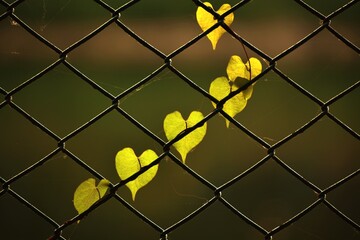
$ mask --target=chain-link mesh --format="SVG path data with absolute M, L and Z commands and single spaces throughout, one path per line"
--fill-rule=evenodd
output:
M 110 200 L 123 206 L 157 232 L 160 239 L 170 239 L 173 232 L 186 226 L 216 203 L 226 207 L 235 216 L 248 225 L 265 239 L 276 238 L 282 232 L 322 206 L 326 206 L 329 210 L 337 215 L 341 225 L 345 222 L 353 231 L 354 240 L 359 238 L 360 227 L 357 220 L 340 211 L 336 205 L 327 199 L 327 195 L 337 189 L 341 188 L 347 183 L 354 181 L 358 177 L 359 169 L 352 169 L 349 174 L 323 189 L 308 179 L 301 173 L 286 163 L 287 159 L 280 158 L 276 152 L 285 145 L 293 141 L 300 135 L 311 130 L 315 124 L 327 118 L 340 127 L 344 133 L 355 140 L 358 148 L 359 134 L 330 111 L 332 106 L 352 93 L 355 94 L 360 82 L 357 81 L 325 102 L 321 100 L 304 87 L 289 77 L 278 67 L 278 63 L 283 60 L 301 46 L 311 43 L 314 38 L 324 32 L 330 33 L 356 55 L 360 53 L 359 47 L 346 38 L 331 25 L 332 21 L 345 12 L 356 7 L 357 0 L 350 1 L 326 16 L 303 1 L 299 0 L 294 1 L 298 6 L 318 19 L 319 25 L 308 33 L 305 37 L 274 57 L 270 57 L 267 53 L 259 49 L 250 42 L 246 40 L 246 36 L 242 36 L 226 25 L 221 20 L 226 16 L 220 16 L 213 11 L 209 10 L 219 21 L 216 25 L 195 37 L 169 54 L 164 53 L 145 40 L 122 21 L 122 15 L 142 1 L 130 1 L 120 7 L 115 9 L 103 1 L 96 0 L 98 7 L 108 12 L 111 16 L 103 24 L 81 39 L 64 49 L 44 37 L 27 24 L 26 20 L 21 19 L 16 13 L 17 8 L 32 2 L 19 0 L 11 3 L 7 1 L 0 1 L 3 9 L 0 15 L 0 22 L 5 23 L 11 22 L 29 33 L 56 56 L 56 60 L 25 81 L 9 90 L 0 86 L 0 92 L 3 98 L 0 103 L 0 111 L 8 108 L 18 113 L 28 122 L 40 129 L 49 138 L 58 144 L 55 148 L 25 169 L 9 177 L 0 176 L 1 188 L 0 194 L 1 198 L 11 196 L 12 201 L 18 201 L 45 222 L 51 225 L 54 232 L 50 239 L 68 239 L 66 231 L 86 216 L 94 214 L 99 208 Z M 66 144 L 84 131 L 90 128 L 102 119 L 114 113 L 120 114 L 144 134 L 151 138 L 162 150 L 158 159 L 127 180 L 112 184 L 110 193 L 100 200 L 86 211 L 64 222 L 55 221 L 46 211 L 30 200 L 24 194 L 14 190 L 11 186 L 44 166 L 60 153 L 70 159 L 97 179 L 108 178 L 89 165 L 86 158 L 79 157 L 72 151 L 67 148 Z M 304 97 L 316 104 L 321 111 L 315 115 L 302 126 L 280 140 L 270 144 L 239 121 L 228 116 L 222 109 L 223 104 L 229 99 L 252 84 L 267 76 L 271 71 Z M 177 68 L 172 61 L 187 51 L 191 51 L 191 47 L 197 44 L 200 40 L 205 39 L 207 34 L 220 24 L 236 41 L 265 60 L 268 64 L 261 74 L 220 102 L 215 99 L 200 85 Z M 197 128 L 221 114 L 237 128 L 267 151 L 262 159 L 219 186 L 215 184 L 181 161 L 171 150 L 173 144 Z M 121 107 L 121 102 L 133 93 L 146 88 L 146 84 L 157 78 L 166 71 L 171 72 L 204 98 L 217 103 L 217 107 L 206 115 L 202 121 L 178 135 L 174 140 L 166 142 L 144 124 Z M 57 134 L 54 130 L 25 110 L 15 100 L 17 95 L 34 85 L 43 77 L 55 71 L 61 64 L 111 102 L 94 117 L 83 122 L 81 126 L 62 137 Z M 118 191 L 122 189 L 127 182 L 134 179 L 155 164 L 162 163 L 167 159 L 172 161 L 186 172 L 191 175 L 194 180 L 212 193 L 211 197 L 185 217 L 164 228 L 128 201 L 121 197 Z M 142 48 L 146 49 L 161 59 L 162 64 L 150 74 L 118 94 L 111 93 L 74 65 L 68 57 L 72 53 L 109 28 L 114 26 L 140 44 Z M 287 220 L 272 228 L 264 227 L 241 210 L 222 193 L 232 186 L 246 180 L 248 176 L 259 170 L 267 162 L 274 162 L 309 190 L 316 193 L 316 197 L 308 204 Z M 231 10 L 225 14 L 236 13 L 252 1 L 244 0 L 232 6 Z M 1 214 L 2 227 L 13 211 L 0 203 L 7 212 Z M 206 8 L 202 2 L 193 0 L 194 13 L 198 6 Z M 1 137 L 1 151 L 4 151 L 6 138 Z M 358 189 L 352 189 L 352 195 L 355 199 L 359 193 Z M 359 204 L 352 206 L 353 211 L 359 213 Z M 353 102 L 356 106 L 354 111 L 358 112 L 358 102 Z M 14 145 L 12 151 L 22 151 Z M 353 161 L 358 162 L 358 155 L 353 157 Z M 9 44 L 1 40 L 1 45 Z M 21 231 L 14 226 L 14 231 Z M 218 145 L 227 144 L 220 141 Z M 29 235 L 28 239 L 36 239 Z M 42 197 L 46 198 L 46 191 Z M 310 239 L 324 239 L 315 237 Z

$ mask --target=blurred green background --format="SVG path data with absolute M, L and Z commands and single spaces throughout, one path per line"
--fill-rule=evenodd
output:
M 112 102 L 64 66 L 60 65 L 13 96 L 13 102 L 59 136 L 64 137 L 110 106 Z M 95 82 L 115 96 L 121 93 L 162 66 L 163 60 L 139 44 L 114 23 L 69 54 L 66 60 Z M 325 116 L 309 129 L 275 151 L 275 155 L 322 190 L 359 169 L 359 141 Z M 269 231 L 292 217 L 315 201 L 316 194 L 271 160 L 225 191 L 222 196 L 241 212 Z M 325 30 L 310 41 L 279 61 L 276 67 L 322 101 L 327 101 L 358 81 L 360 63 L 358 54 Z M 273 72 L 269 72 L 256 83 L 253 95 L 244 111 L 234 118 L 271 145 L 292 133 L 320 113 L 320 107 L 298 91 Z M 269 56 L 274 57 L 307 35 L 320 25 L 320 21 L 293 1 L 276 1 L 254 0 L 236 11 L 232 29 Z M 157 175 L 151 183 L 138 192 L 136 201 L 132 202 L 130 192 L 124 187 L 117 192 L 133 206 L 161 227 L 166 228 L 185 217 L 211 198 L 213 193 L 169 159 L 163 159 Z M 188 156 L 187 165 L 216 186 L 220 186 L 243 172 L 266 156 L 267 150 L 232 124 L 227 130 L 223 117 L 218 116 L 208 121 L 208 132 L 202 143 Z M 150 147 L 160 155 L 163 147 L 138 129 L 116 111 L 112 112 L 66 142 L 66 148 L 113 183 L 120 181 L 114 166 L 116 152 L 125 147 L 131 147 L 139 154 Z M 63 50 L 75 43 L 111 18 L 111 14 L 95 2 L 34 0 L 23 2 L 16 7 L 14 14 L 48 40 Z M 178 109 L 186 118 L 194 109 L 207 114 L 213 110 L 211 102 L 166 68 L 150 81 L 120 101 L 120 107 L 166 142 L 162 124 L 165 115 Z M 165 54 L 169 54 L 202 32 L 195 20 L 196 5 L 191 1 L 144 0 L 121 12 L 120 20 L 141 37 Z M 45 164 L 12 184 L 11 188 L 40 210 L 60 224 L 77 215 L 72 202 L 74 191 L 81 182 L 92 176 L 65 154 L 58 154 Z M 7 106 L 0 109 L 0 177 L 7 180 L 42 159 L 57 147 L 57 142 L 32 124 L 12 108 Z M 9 92 L 57 60 L 57 55 L 8 17 L 0 21 L 0 87 Z M 115 200 L 112 199 L 85 218 L 78 226 L 69 226 L 62 235 L 68 239 L 160 239 L 158 233 Z M 230 56 L 238 55 L 246 59 L 240 42 L 225 34 L 220 40 L 216 51 L 212 50 L 209 41 L 204 38 L 172 59 L 173 66 L 205 90 L 216 77 L 223 76 Z M 239 218 L 218 201 L 198 216 L 169 234 L 169 239 L 263 239 L 262 235 Z M 272 238 L 280 240 L 293 239 L 359 239 L 359 233 L 324 206 L 320 206 Z M 8 194 L 0 196 L 1 239 L 45 239 L 52 235 L 53 227 Z M 328 200 L 351 219 L 359 223 L 359 176 L 326 195 Z M 356 132 L 360 131 L 359 93 L 357 89 L 330 106 L 330 112 Z M 331 26 L 359 47 L 359 3 L 331 20 Z M 348 1 L 305 1 L 327 16 Z M 116 8 L 123 5 L 126 1 L 106 1 L 109 5 Z M 224 2 L 216 0 L 213 4 L 216 9 Z M 0 14 L 6 13 L 6 7 L 0 6 Z M 261 58 L 248 49 L 249 56 Z M 238 1 L 226 1 L 233 6 Z

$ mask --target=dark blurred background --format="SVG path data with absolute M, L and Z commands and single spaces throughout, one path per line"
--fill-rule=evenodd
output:
M 112 102 L 61 64 L 13 96 L 15 103 L 60 137 L 64 137 L 110 106 Z M 69 54 L 67 61 L 113 95 L 118 95 L 162 66 L 163 60 L 138 43 L 115 24 L 112 24 Z M 275 151 L 276 155 L 305 178 L 323 190 L 359 168 L 359 141 L 326 116 L 309 129 Z M 271 160 L 223 192 L 223 197 L 245 215 L 269 231 L 294 216 L 315 201 L 318 197 L 314 192 Z M 281 71 L 324 103 L 359 80 L 359 55 L 325 29 L 320 34 L 279 61 L 276 65 Z M 273 72 L 269 72 L 256 83 L 253 95 L 244 111 L 236 116 L 236 120 L 271 145 L 295 131 L 321 112 L 320 107 Z M 275 57 L 320 26 L 320 20 L 293 1 L 278 0 L 274 1 L 254 0 L 236 11 L 232 29 L 267 55 Z M 127 188 L 120 188 L 118 192 L 124 199 L 161 227 L 167 228 L 195 210 L 211 198 L 213 193 L 169 159 L 162 159 L 156 178 L 137 193 L 137 198 L 134 203 Z M 187 165 L 216 186 L 220 186 L 243 172 L 266 156 L 267 150 L 232 124 L 227 130 L 223 117 L 218 116 L 209 120 L 207 135 L 201 144 L 188 155 Z M 111 14 L 94 1 L 63 0 L 59 1 L 29 0 L 18 5 L 13 13 L 49 41 L 63 50 L 75 43 L 111 18 Z M 132 147 L 138 155 L 149 148 L 160 154 L 163 148 L 117 112 L 113 111 L 65 143 L 66 148 L 113 183 L 120 182 L 114 164 L 116 152 L 125 147 Z M 162 124 L 165 115 L 178 109 L 186 119 L 193 109 L 208 114 L 213 108 L 209 100 L 193 89 L 169 70 L 164 70 L 145 85 L 120 100 L 120 107 L 166 142 Z M 192 1 L 146 0 L 135 4 L 121 13 L 120 20 L 142 38 L 165 54 L 169 54 L 202 32 L 195 19 L 196 6 Z M 60 224 L 77 215 L 72 203 L 73 194 L 77 186 L 92 175 L 64 154 L 58 154 L 48 162 L 12 184 L 11 188 L 40 210 Z M 0 87 L 9 92 L 57 60 L 59 56 L 8 17 L 0 21 Z M 7 180 L 42 159 L 57 147 L 57 142 L 32 124 L 8 105 L 0 109 L 0 177 Z M 116 201 L 112 199 L 89 215 L 76 226 L 69 226 L 62 235 L 68 239 L 159 239 L 159 233 L 153 229 Z M 226 33 L 220 40 L 216 51 L 212 51 L 210 42 L 205 37 L 172 59 L 173 66 L 208 92 L 210 82 L 217 77 L 226 75 L 225 69 L 231 55 L 239 55 L 245 60 L 245 54 L 240 43 Z M 263 239 L 262 235 L 218 202 L 192 220 L 170 233 L 169 239 Z M 359 239 L 359 233 L 332 212 L 325 205 L 321 205 L 289 227 L 274 236 L 277 240 L 296 239 Z M 1 227 L 1 239 L 45 239 L 52 235 L 53 227 L 7 193 L 0 197 Z M 359 176 L 326 195 L 329 201 L 354 221 L 359 223 Z M 356 132 L 360 131 L 359 93 L 357 89 L 330 106 L 330 112 Z M 359 47 L 360 4 L 355 5 L 331 20 L 331 26 Z M 326 16 L 349 1 L 305 1 Z M 127 1 L 104 1 L 114 8 L 121 6 Z M 249 57 L 260 57 L 247 48 Z M 225 2 L 214 1 L 215 10 Z M 6 13 L 6 8 L 1 4 L 0 14 Z M 238 1 L 226 1 L 233 6 Z

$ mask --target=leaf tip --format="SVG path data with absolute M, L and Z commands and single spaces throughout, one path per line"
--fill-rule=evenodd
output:
M 131 189 L 132 200 L 135 202 L 136 197 L 137 189 Z
M 187 154 L 185 151 L 184 153 L 180 153 L 182 160 L 183 164 L 186 164 L 186 160 Z
M 213 51 L 214 50 L 215 52 L 216 49 L 217 41 L 211 41 Z

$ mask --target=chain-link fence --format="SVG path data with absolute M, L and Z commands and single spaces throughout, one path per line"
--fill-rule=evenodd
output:
M 359 145 L 358 76 L 359 58 L 358 35 L 345 37 L 338 19 L 350 12 L 359 10 L 358 1 L 341 2 L 326 14 L 305 1 L 298 0 L 288 1 L 296 11 L 289 14 L 302 14 L 316 22 L 303 30 L 299 39 L 272 56 L 261 42 L 274 46 L 281 40 L 291 39 L 256 37 L 254 41 L 245 33 L 238 29 L 246 28 L 248 33 L 256 32 L 256 26 L 241 24 L 242 18 L 252 18 L 251 4 L 264 5 L 264 12 L 273 12 L 277 3 L 245 0 L 233 3 L 230 11 L 240 23 L 238 27 L 224 25 L 223 17 L 210 10 L 219 21 L 217 25 L 201 33 L 194 18 L 197 7 L 205 7 L 203 3 L 195 0 L 182 3 L 159 1 L 134 1 L 112 4 L 97 0 L 79 5 L 75 17 L 87 16 L 85 12 L 102 11 L 101 25 L 91 27 L 91 33 L 85 35 L 81 25 L 72 20 L 57 35 L 46 32 L 57 15 L 77 1 L 64 1 L 61 6 L 45 1 L 0 1 L 1 45 L 0 120 L 1 128 L 0 175 L 1 239 L 45 239 L 118 239 L 220 239 L 359 239 Z M 210 102 L 215 100 L 208 92 L 208 85 L 226 65 L 226 60 L 233 54 L 255 56 L 264 59 L 262 73 L 212 108 Z M 126 181 L 121 181 L 110 174 L 116 151 L 131 145 L 140 144 L 139 151 L 154 147 L 159 154 L 159 158 Z M 77 185 L 89 176 L 112 181 L 111 191 L 84 213 L 77 215 L 72 207 L 72 195 Z M 172 109 L 199 109 L 206 111 L 205 119 L 170 142 L 166 141 L 160 126 L 165 113 Z M 185 166 L 173 150 L 172 145 L 205 122 L 209 123 L 209 141 L 204 140 Z M 249 116 L 231 118 L 221 109 L 224 102 L 256 81 L 252 101 L 247 108 Z M 129 197 L 125 184 L 159 162 L 160 166 L 158 180 L 143 189 L 144 193 L 134 203 Z M 318 62 L 317 49 L 326 49 L 319 54 L 335 51 L 339 65 L 326 68 L 326 74 L 346 83 L 338 89 L 315 76 L 326 62 Z M 286 64 L 296 52 L 315 42 L 323 34 L 336 42 L 322 42 L 294 59 L 308 63 L 314 69 L 310 74 L 295 68 L 299 77 L 293 80 Z M 220 24 L 227 31 L 229 46 L 219 44 L 219 49 L 226 48 L 223 58 L 212 51 L 205 36 Z M 189 18 L 197 30 L 189 40 L 181 39 L 188 25 L 179 23 L 179 16 Z M 270 115 L 279 113 L 276 108 L 289 101 L 287 110 L 280 123 L 273 123 Z M 36 20 L 24 16 L 24 12 L 47 19 L 40 29 L 32 26 Z M 182 4 L 188 6 L 174 21 L 156 16 L 176 13 Z M 276 19 L 261 19 L 269 24 L 263 27 L 276 33 Z M 10 49 L 17 42 L 34 47 L 28 57 L 25 48 Z M 154 19 L 153 30 L 140 28 L 150 19 Z M 313 154 L 318 147 L 326 153 L 322 160 Z M 126 18 L 137 11 L 138 25 Z M 315 84 L 330 91 L 316 95 Z M 231 122 L 231 129 L 226 129 L 221 114 Z M 286 25 L 279 33 L 293 32 L 291 25 Z M 205 55 L 201 55 L 202 48 L 196 48 L 201 44 L 206 45 Z M 259 130 L 261 123 L 268 126 L 267 132 Z M 117 70 L 107 72 L 107 66 L 113 64 Z M 87 58 L 80 63 L 76 56 L 82 54 Z M 37 58 L 43 58 L 42 64 L 31 63 Z M 104 70 L 94 73 L 98 63 Z M 198 68 L 204 68 L 203 74 L 197 75 Z M 105 146 L 115 146 L 110 150 L 104 151 Z M 55 15 L 48 17 L 53 6 Z M 132 61 L 137 62 L 133 68 L 128 64 Z M 285 99 L 272 100 L 286 94 Z M 270 84 L 282 86 L 275 90 Z M 279 7 L 279 13 L 289 10 Z M 279 18 L 283 25 L 288 20 Z M 108 56 L 113 63 L 104 61 Z M 256 109 L 256 102 L 263 105 Z M 309 53 L 314 59 L 306 59 Z M 309 79 L 310 83 L 300 79 Z

